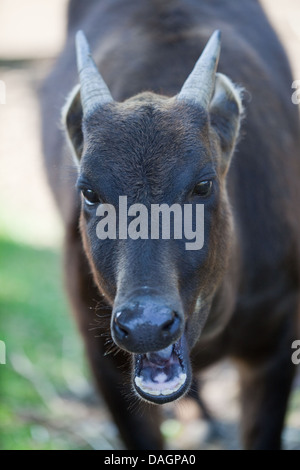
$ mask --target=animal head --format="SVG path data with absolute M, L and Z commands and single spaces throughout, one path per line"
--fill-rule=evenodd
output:
M 189 354 L 199 337 L 209 314 L 213 297 L 222 280 L 228 261 L 233 233 L 232 217 L 227 195 L 226 178 L 239 132 L 242 111 L 241 92 L 228 77 L 216 72 L 220 53 L 220 32 L 214 33 L 178 95 L 172 98 L 146 92 L 119 103 L 114 100 L 92 58 L 85 36 L 80 31 L 77 36 L 77 54 L 80 85 L 73 90 L 64 109 L 64 120 L 67 136 L 78 171 L 77 185 L 81 200 L 80 227 L 84 246 L 96 282 L 101 292 L 112 306 L 111 333 L 116 345 L 133 355 L 133 383 L 138 394 L 149 402 L 162 403 L 179 398 L 189 388 L 191 377 Z M 176 220 L 178 225 L 169 230 L 169 237 L 161 237 L 162 212 L 157 219 L 156 235 L 151 237 L 153 226 L 152 209 L 161 210 L 163 205 L 169 213 L 169 222 Z M 133 222 L 135 230 L 131 238 L 121 226 L 127 214 L 127 223 Z M 185 222 L 196 239 L 193 246 L 185 226 Z M 106 230 L 110 229 L 115 236 L 98 236 Z M 196 238 L 198 228 L 202 228 L 201 244 Z M 176 229 L 183 234 L 179 238 Z

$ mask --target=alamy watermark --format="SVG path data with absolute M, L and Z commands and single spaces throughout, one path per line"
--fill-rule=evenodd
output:
M 0 80 L 0 105 L 2 104 L 6 104 L 6 85 L 4 81 Z
M 6 364 L 6 347 L 5 342 L 0 340 L 0 365 Z
M 292 354 L 292 360 L 293 364 L 298 365 L 300 364 L 300 340 L 297 340 L 292 343 L 292 349 L 296 351 Z
M 149 238 L 153 240 L 162 239 L 167 240 L 172 238 L 178 240 L 183 239 L 187 240 L 185 244 L 186 250 L 199 250 L 203 248 L 204 242 L 204 204 L 185 204 L 182 206 L 179 204 L 174 204 L 170 206 L 167 204 L 151 204 L 150 212 L 145 205 L 139 203 L 127 206 L 127 196 L 120 196 L 119 200 L 118 215 L 114 205 L 108 204 L 100 204 L 97 209 L 96 215 L 102 218 L 97 225 L 96 230 L 97 237 L 102 240 L 109 239 L 125 239 L 129 238 L 133 240 L 141 239 L 144 240 Z
M 293 104 L 298 105 L 300 104 L 300 80 L 295 80 L 292 84 L 292 89 L 295 89 L 295 91 L 292 95 L 292 100 Z

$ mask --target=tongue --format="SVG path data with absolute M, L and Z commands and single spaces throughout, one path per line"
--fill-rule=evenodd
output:
M 170 345 L 170 346 L 162 350 L 146 354 L 148 361 L 156 365 L 164 366 L 169 360 L 172 354 L 173 350 L 173 345 Z

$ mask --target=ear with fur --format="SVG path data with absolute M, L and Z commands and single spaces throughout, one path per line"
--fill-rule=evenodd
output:
M 83 140 L 82 123 L 83 115 L 80 96 L 80 85 L 77 85 L 71 92 L 67 99 L 66 103 L 63 108 L 62 113 L 62 123 L 67 135 L 67 140 L 72 153 L 75 164 L 78 166 L 82 155 L 83 149 Z
M 211 123 L 218 135 L 220 139 L 222 154 L 222 165 L 225 172 L 228 169 L 239 133 L 241 121 L 243 114 L 242 95 L 243 89 L 234 85 L 232 81 L 225 75 L 218 73 L 216 75 L 216 81 L 214 94 L 209 109 Z

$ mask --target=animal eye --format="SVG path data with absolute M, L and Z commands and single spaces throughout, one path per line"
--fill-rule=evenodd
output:
M 82 192 L 83 197 L 84 197 L 86 204 L 91 206 L 101 202 L 97 194 L 93 190 L 89 189 L 83 189 Z
M 213 186 L 212 180 L 204 180 L 206 181 L 202 181 L 195 186 L 193 194 L 202 197 L 206 197 L 210 195 L 212 190 L 212 184 Z

